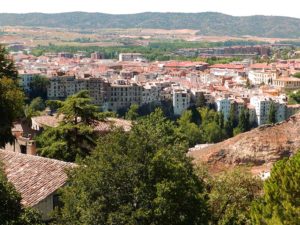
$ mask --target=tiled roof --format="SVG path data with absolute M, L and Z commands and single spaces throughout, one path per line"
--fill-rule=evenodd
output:
M 0 150 L 0 161 L 3 162 L 5 172 L 9 181 L 14 185 L 17 191 L 21 194 L 22 198 L 22 204 L 26 206 L 35 206 L 66 183 L 67 179 L 66 169 L 69 169 L 75 166 L 75 164 L 65 162 L 46 158 L 7 151 Z
M 95 126 L 94 129 L 95 131 L 102 132 L 106 133 L 107 132 L 111 131 L 112 127 L 121 128 L 125 131 L 130 131 L 132 126 L 132 125 L 131 121 L 122 119 L 114 118 L 108 118 L 104 121 L 97 121 Z

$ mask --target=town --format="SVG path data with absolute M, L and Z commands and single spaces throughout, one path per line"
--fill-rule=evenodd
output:
M 299 196 L 300 178 L 300 19 L 290 17 L 294 8 L 289 0 L 280 6 L 287 16 L 256 15 L 262 8 L 268 15 L 275 4 L 271 1 L 266 8 L 264 3 L 253 0 L 247 7 L 245 2 L 230 3 L 226 0 L 217 3 L 213 0 L 200 5 L 212 4 L 209 12 L 191 13 L 199 2 L 188 0 L 167 4 L 154 0 L 141 11 L 129 13 L 147 3 L 143 0 L 125 0 L 121 2 L 114 0 L 104 3 L 93 0 L 77 1 L 66 5 L 60 0 L 29 1 L 11 0 L 0 11 L 0 225 L 201 225 L 296 225 L 300 224 Z M 232 15 L 215 12 L 216 7 L 233 8 Z M 255 16 L 250 16 L 242 10 L 250 10 L 251 6 L 255 6 Z M 100 13 L 107 5 L 111 5 L 107 13 Z M 22 13 L 14 12 L 19 6 Z M 43 13 L 30 13 L 34 9 Z M 148 11 L 160 8 L 159 12 Z

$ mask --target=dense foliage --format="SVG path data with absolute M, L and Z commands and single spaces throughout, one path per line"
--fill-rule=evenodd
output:
M 9 59 L 6 49 L 0 44 L 0 147 L 4 147 L 7 142 L 13 142 L 13 137 L 11 131 L 11 127 L 13 126 L 13 122 L 21 115 L 23 105 L 24 97 L 23 93 L 19 90 L 18 86 L 18 82 L 17 80 L 18 74 L 14 65 L 13 61 Z
M 173 123 L 165 119 L 161 110 L 156 110 L 155 112 L 143 119 L 138 121 L 129 134 L 121 131 L 117 131 L 103 138 L 92 155 L 82 162 L 82 166 L 70 173 L 70 186 L 63 189 L 62 198 L 64 205 L 58 215 L 58 223 L 65 224 L 141 224 L 185 224 L 189 225 L 196 224 L 207 224 L 208 216 L 204 187 L 203 183 L 199 180 L 194 172 L 191 161 L 186 155 L 186 145 L 177 141 Z
M 84 157 L 90 154 L 90 153 L 95 146 L 96 135 L 90 125 L 93 121 L 93 120 L 98 118 L 97 114 L 98 110 L 96 106 L 92 105 L 91 100 L 86 91 L 83 91 L 67 98 L 65 102 L 57 101 L 54 104 L 58 106 L 58 116 L 62 116 L 62 122 L 56 127 L 47 128 L 37 139 L 38 150 L 38 154 L 48 157 L 68 161 L 74 161 L 78 157 Z
M 280 161 L 275 164 L 271 172 L 270 178 L 265 181 L 264 186 L 264 194 L 262 198 L 256 201 L 253 205 L 252 214 L 253 224 L 265 225 L 282 224 L 295 225 L 300 224 L 300 158 L 300 154 L 298 153 L 289 159 L 285 159 Z

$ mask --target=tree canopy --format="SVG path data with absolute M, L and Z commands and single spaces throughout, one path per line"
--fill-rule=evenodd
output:
M 62 199 L 64 206 L 58 214 L 58 222 L 66 224 L 160 224 L 185 224 L 189 225 L 196 224 L 207 224 L 208 219 L 207 208 L 203 183 L 198 178 L 194 172 L 191 161 L 186 155 L 187 146 L 178 142 L 174 130 L 174 124 L 164 118 L 161 110 L 156 110 L 154 113 L 138 121 L 129 133 L 116 131 L 102 138 L 97 148 L 90 157 L 83 161 L 81 166 L 71 172 L 69 185 L 62 190 Z
M 253 204 L 252 211 L 251 215 L 252 217 L 253 224 L 265 225 L 282 224 L 296 225 L 300 223 L 300 157 L 300 153 L 298 153 L 289 159 L 284 159 L 278 162 L 273 166 L 270 177 L 265 181 L 264 186 L 264 195 L 258 200 Z
M 22 115 L 23 109 L 24 95 L 17 86 L 15 82 L 15 81 L 4 76 L 4 77 L 0 78 L 0 147 L 4 147 L 7 142 L 13 142 L 14 138 L 12 134 L 11 129 L 13 125 L 13 122 Z
M 85 90 L 67 98 L 65 102 L 59 101 L 55 101 L 55 103 L 58 107 L 58 115 L 62 115 L 63 121 L 56 127 L 52 127 L 48 128 L 37 138 L 38 152 L 40 155 L 52 158 L 74 162 L 77 157 L 84 157 L 90 154 L 90 153 L 96 145 L 96 136 L 91 126 L 94 120 L 98 118 L 98 110 L 96 106 L 92 105 L 91 99 Z

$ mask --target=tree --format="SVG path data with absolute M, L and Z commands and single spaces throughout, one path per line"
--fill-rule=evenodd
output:
M 139 116 L 138 112 L 139 108 L 139 105 L 135 104 L 132 104 L 129 109 L 125 116 L 126 119 L 131 120 L 137 120 L 137 119 Z
M 2 165 L 1 164 L 0 171 L 0 223 L 3 224 L 10 224 L 21 214 L 22 210 L 21 203 L 20 205 L 21 198 L 20 194 L 15 190 L 14 186 L 10 183 L 8 181 L 2 169 Z
M 234 133 L 233 134 L 234 128 L 236 128 L 238 124 L 238 123 L 235 116 L 235 108 L 233 104 L 232 104 L 230 108 L 230 111 L 229 116 L 225 124 L 225 130 L 227 134 L 227 137 L 232 137 Z
M 215 176 L 211 179 L 210 184 L 211 189 L 209 193 L 209 204 L 211 208 L 212 216 L 212 220 L 213 224 L 224 225 L 238 225 L 251 224 L 250 214 L 251 206 L 252 202 L 259 197 L 262 186 L 262 181 L 258 178 L 256 178 L 245 169 L 240 168 L 225 172 L 220 175 Z
M 17 86 L 15 82 L 13 80 L 6 77 L 2 77 L 1 79 L 0 77 L 0 147 L 4 147 L 7 142 L 13 142 L 14 138 L 11 132 L 11 129 L 13 125 L 13 122 L 22 115 L 24 98 L 24 95 Z M 1 58 L 1 53 L 0 56 Z
M 93 120 L 97 119 L 97 114 L 100 110 L 96 106 L 92 104 L 92 101 L 88 93 L 88 91 L 81 91 L 76 94 L 69 96 L 64 102 L 58 101 L 56 101 L 58 105 L 60 105 L 59 109 L 58 110 L 58 114 L 62 114 L 64 118 L 64 122 L 67 123 L 77 124 L 79 123 L 88 125 L 89 124 L 93 122 Z
M 87 157 L 96 145 L 96 135 L 91 126 L 95 119 L 99 118 L 97 107 L 91 104 L 91 100 L 85 90 L 69 97 L 64 102 L 58 101 L 54 101 L 59 108 L 58 111 L 63 117 L 62 123 L 57 127 L 48 128 L 37 138 L 38 154 L 43 156 L 61 160 L 74 162 L 78 158 Z
M 264 194 L 261 199 L 257 200 L 253 205 L 251 212 L 252 223 L 255 224 L 271 225 L 276 224 L 284 224 L 295 225 L 300 224 L 300 187 L 300 153 L 298 153 L 289 159 L 284 159 L 278 162 L 273 166 L 270 177 L 265 181 L 264 186 Z
M 271 124 L 276 123 L 276 110 L 274 102 L 271 102 L 271 103 L 268 115 L 268 123 Z
M 58 222 L 66 224 L 138 224 L 142 225 L 153 224 L 185 224 L 189 225 L 198 224 L 207 224 L 208 216 L 203 183 L 196 176 L 191 161 L 186 155 L 187 148 L 178 141 L 174 129 L 174 124 L 164 118 L 161 110 L 156 110 L 155 112 L 138 121 L 128 134 L 118 130 L 102 138 L 100 143 L 91 156 L 84 160 L 82 165 L 71 172 L 69 185 L 62 190 L 62 199 L 64 206 L 58 214 Z
M 226 137 L 226 133 L 224 129 L 222 128 L 223 124 L 223 115 L 213 110 L 209 110 L 208 108 L 200 108 L 199 110 L 201 115 L 202 121 L 200 128 L 201 128 L 202 138 L 202 142 L 205 143 L 215 143 L 221 141 Z
M 5 48 L 3 45 L 0 45 L 0 79 L 5 77 L 8 78 L 13 79 L 11 80 L 17 81 L 18 77 L 18 73 L 15 66 L 13 61 L 10 59 L 9 59 L 7 50 Z
M 200 94 L 196 101 L 196 106 L 199 107 L 206 107 L 207 101 L 205 97 L 203 92 L 200 92 Z
M 197 144 L 201 143 L 201 133 L 199 128 L 196 124 L 192 122 L 192 113 L 189 109 L 188 111 L 185 111 L 177 121 L 178 125 L 178 128 L 176 129 L 176 133 L 177 131 L 179 136 L 180 136 L 189 143 L 189 147 L 192 147 L 196 145 Z
M 0 164 L 0 224 L 7 225 L 38 225 L 42 224 L 41 221 L 41 217 L 35 210 L 28 208 L 24 209 L 21 204 L 21 195 L 16 191 L 14 187 L 7 179 Z
M 250 123 L 249 118 L 250 116 L 248 110 L 246 110 L 243 108 L 240 113 L 239 116 L 238 125 L 234 130 L 234 135 L 238 135 L 237 134 L 245 132 L 250 130 Z
M 40 97 L 44 100 L 48 99 L 47 98 L 47 88 L 49 84 L 49 81 L 47 77 L 43 76 L 34 76 L 30 84 L 29 85 L 30 87 L 29 98 L 32 99 L 39 97 Z

